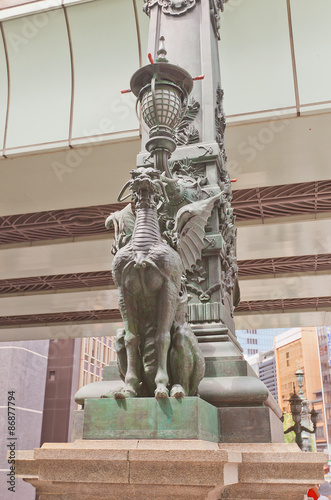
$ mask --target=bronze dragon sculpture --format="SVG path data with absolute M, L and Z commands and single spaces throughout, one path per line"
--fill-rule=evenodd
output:
M 134 216 L 130 204 L 121 211 L 111 214 L 106 221 L 106 227 L 115 226 L 115 241 L 112 251 L 114 255 L 112 267 L 114 281 L 118 289 L 119 306 L 124 325 L 117 333 L 116 342 L 119 369 L 125 387 L 104 396 L 120 398 L 155 395 L 156 398 L 165 398 L 169 395 L 177 398 L 196 395 L 199 383 L 204 375 L 204 359 L 195 336 L 187 320 L 187 307 L 188 297 L 185 285 L 185 274 L 201 257 L 201 253 L 205 245 L 205 227 L 216 201 L 220 199 L 220 193 L 191 203 L 180 208 L 166 231 L 161 231 L 160 226 L 158 208 L 168 203 L 167 188 L 173 189 L 173 179 L 166 179 L 155 168 L 149 167 L 131 171 L 132 178 L 124 187 L 121 193 L 129 186 L 136 210 Z

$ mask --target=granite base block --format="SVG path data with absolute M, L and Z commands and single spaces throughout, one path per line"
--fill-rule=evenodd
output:
M 197 397 L 189 397 L 182 399 L 169 398 L 157 400 L 153 398 L 130 398 L 122 400 L 108 399 L 90 399 L 86 401 L 84 416 L 83 439 L 197 439 L 214 442 L 219 442 L 219 426 L 216 408 Z
M 221 444 L 198 440 L 79 440 L 74 443 L 46 443 L 40 448 L 28 453 L 17 451 L 16 462 L 17 481 L 20 477 L 35 487 L 40 500 L 189 500 L 267 500 L 283 498 L 287 500 L 303 500 L 304 494 L 312 484 L 317 484 L 324 479 L 323 466 L 327 459 L 327 455 L 322 453 L 304 453 L 294 444 Z

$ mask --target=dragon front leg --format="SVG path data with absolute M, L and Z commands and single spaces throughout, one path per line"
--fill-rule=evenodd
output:
M 158 320 L 155 341 L 157 370 L 155 380 L 156 386 L 155 395 L 156 399 L 168 397 L 168 390 L 169 378 L 167 370 L 168 351 L 169 351 L 171 340 L 170 330 L 173 322 L 177 305 L 177 301 L 178 289 L 169 279 L 163 286 L 159 296 L 157 316 Z

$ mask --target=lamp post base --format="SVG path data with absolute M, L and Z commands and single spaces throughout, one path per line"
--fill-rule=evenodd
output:
M 323 465 L 327 460 L 327 455 L 320 453 L 303 454 L 296 445 L 276 444 L 250 444 L 224 445 L 205 441 L 175 440 L 127 440 L 85 441 L 71 443 L 46 443 L 39 449 L 29 452 L 17 452 L 16 461 L 17 475 L 36 488 L 40 500 L 80 500 L 84 499 L 115 500 L 126 500 L 130 498 L 137 500 L 179 500 L 196 499 L 269 500 L 283 498 L 290 500 L 301 499 L 310 486 L 323 480 Z

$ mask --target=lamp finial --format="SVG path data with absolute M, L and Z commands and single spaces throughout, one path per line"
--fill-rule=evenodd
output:
M 164 36 L 161 36 L 159 39 L 159 48 L 157 52 L 158 57 L 156 60 L 156 62 L 168 62 L 168 61 L 165 56 L 167 55 L 167 52 L 165 48 L 165 40 Z

